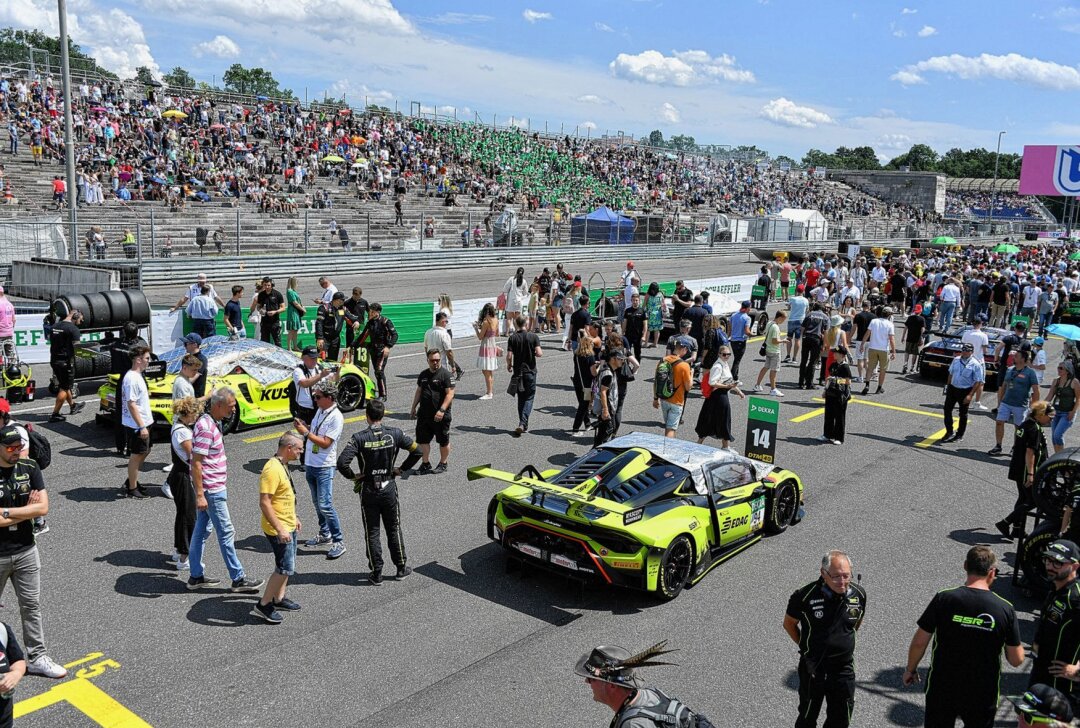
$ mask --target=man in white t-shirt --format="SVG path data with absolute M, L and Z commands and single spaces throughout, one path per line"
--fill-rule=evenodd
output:
M 436 314 L 435 321 L 435 326 L 427 331 L 424 338 L 424 351 L 428 353 L 432 351 L 439 351 L 441 358 L 440 367 L 453 374 L 456 370 L 451 337 L 447 329 L 449 324 L 449 318 L 445 312 L 441 311 Z
M 847 298 L 851 297 L 855 306 L 859 305 L 862 293 L 860 289 L 855 284 L 852 278 L 848 278 L 845 286 L 840 292 L 840 304 L 842 305 Z
M 333 481 L 337 460 L 337 444 L 341 437 L 344 426 L 344 418 L 336 402 L 337 392 L 336 384 L 331 381 L 324 381 L 312 386 L 312 395 L 317 408 L 310 425 L 298 418 L 294 420 L 295 429 L 305 441 L 305 473 L 318 519 L 319 532 L 304 543 L 310 548 L 330 543 L 327 559 L 337 559 L 346 551 L 339 517 L 333 503 Z
M 1034 329 L 1035 316 L 1042 291 L 1036 280 L 1031 278 L 1028 285 L 1023 291 L 1020 315 L 1027 317 L 1031 323 L 1028 330 Z
M 983 328 L 988 319 L 987 314 L 981 313 L 976 315 L 973 327 L 967 330 L 961 338 L 961 344 L 971 344 L 973 348 L 972 357 L 985 365 L 985 353 L 989 345 L 989 339 Z M 984 411 L 987 409 L 981 402 L 982 387 L 979 387 L 977 400 L 971 404 L 971 408 Z
M 942 289 L 940 298 L 939 319 L 939 325 L 942 331 L 947 331 L 951 325 L 955 314 L 959 307 L 962 300 L 962 294 L 960 289 L 955 280 L 950 277 L 946 277 Z
M 338 291 L 337 287 L 333 284 L 329 278 L 321 276 L 318 280 L 319 284 L 322 289 L 322 294 L 318 297 L 314 298 L 313 302 L 317 304 L 323 304 L 329 307 L 333 301 L 333 297 Z
M 893 311 L 890 307 L 883 307 L 880 311 L 878 316 L 869 325 L 863 339 L 868 344 L 868 359 L 864 389 L 861 394 L 866 396 L 869 392 L 871 378 L 876 365 L 878 370 L 878 384 L 875 394 L 884 394 L 883 384 L 885 379 L 888 362 L 895 359 L 896 350 L 895 343 L 895 329 L 892 321 Z
M 175 401 L 190 396 L 195 397 L 193 382 L 199 377 L 202 366 L 202 361 L 194 354 L 184 354 L 184 356 L 181 361 L 181 370 L 178 376 L 174 380 L 172 391 L 172 399 Z
M 147 385 L 143 374 L 150 360 L 150 348 L 145 346 L 137 346 L 132 349 L 131 368 L 124 376 L 121 384 L 120 395 L 117 399 L 117 406 L 122 406 L 121 423 L 125 429 L 127 437 L 127 443 L 130 454 L 127 471 L 127 477 L 123 489 L 123 496 L 141 499 L 149 496 L 138 482 L 138 475 L 141 467 L 151 449 L 150 428 L 153 422 Z

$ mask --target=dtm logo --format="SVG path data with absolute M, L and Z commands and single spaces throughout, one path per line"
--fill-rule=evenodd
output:
M 1064 195 L 1080 195 L 1080 146 L 1063 146 L 1058 148 L 1055 163 L 1053 181 L 1056 188 Z
M 721 524 L 721 532 L 725 533 L 729 530 L 743 526 L 747 524 L 749 520 L 748 514 L 737 518 L 725 517 Z
M 285 388 L 263 390 L 260 395 L 260 401 L 273 400 L 278 400 L 287 398 L 287 387 Z
M 975 617 L 971 617 L 963 615 L 954 615 L 951 621 L 965 627 L 969 627 L 986 631 L 993 631 L 996 625 L 995 619 L 990 615 L 984 613 Z

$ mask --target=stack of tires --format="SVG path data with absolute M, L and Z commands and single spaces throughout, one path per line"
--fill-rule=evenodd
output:
M 1037 470 L 1033 487 L 1033 495 L 1040 517 L 1039 523 L 1024 540 L 1020 550 L 1019 563 L 1024 575 L 1024 581 L 1029 588 L 1040 591 L 1047 591 L 1051 585 L 1042 563 L 1042 553 L 1049 544 L 1058 538 L 1062 521 L 1064 507 L 1068 504 L 1073 489 L 1080 485 L 1080 446 L 1066 449 L 1047 458 Z M 1080 531 L 1080 513 L 1074 513 L 1067 536 L 1075 539 Z
M 62 319 L 72 310 L 79 310 L 83 316 L 83 321 L 80 327 L 82 331 L 101 331 L 121 328 L 128 320 L 133 321 L 141 327 L 149 325 L 151 318 L 150 304 L 143 293 L 137 290 L 112 290 L 95 293 L 83 294 L 71 294 L 59 297 L 53 303 L 53 310 L 57 317 Z

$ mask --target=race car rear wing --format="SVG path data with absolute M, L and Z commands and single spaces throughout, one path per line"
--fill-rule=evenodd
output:
M 614 509 L 596 504 L 596 496 L 592 493 L 583 493 L 546 482 L 535 467 L 530 465 L 525 467 L 516 475 L 507 471 L 493 469 L 490 464 L 468 468 L 466 478 L 470 481 L 486 478 L 490 478 L 527 488 L 531 491 L 533 501 L 542 507 L 545 496 L 549 495 L 583 503 L 607 512 L 619 512 Z M 525 475 L 526 471 L 531 471 L 531 475 Z

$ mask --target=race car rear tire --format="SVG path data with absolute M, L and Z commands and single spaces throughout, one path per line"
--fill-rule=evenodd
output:
M 799 507 L 798 489 L 794 480 L 785 480 L 775 487 L 766 505 L 766 517 L 764 525 L 766 532 L 773 534 L 778 534 L 784 532 L 797 516 Z
M 767 312 L 761 312 L 759 316 L 756 318 L 754 334 L 759 335 L 764 334 L 766 328 L 769 322 L 769 318 Z
M 918 367 L 919 376 L 924 379 L 928 379 L 932 377 L 932 372 L 930 367 L 926 364 L 924 360 L 920 357 Z
M 730 338 L 731 333 L 731 329 L 730 320 L 728 316 L 719 316 L 719 328 L 726 336 Z
M 663 600 L 670 600 L 676 598 L 687 584 L 694 565 L 694 552 L 689 538 L 683 534 L 675 538 L 663 553 L 657 578 L 657 593 Z
M 1056 540 L 1059 536 L 1060 521 L 1056 519 L 1048 519 L 1039 524 L 1025 540 L 1020 554 L 1018 554 L 1017 560 L 1023 573 L 1024 585 L 1032 589 L 1045 592 L 1051 590 L 1052 582 L 1048 577 L 1043 564 L 1043 552 L 1049 544 Z
M 1046 459 L 1036 471 L 1033 487 L 1033 496 L 1036 504 L 1041 512 L 1052 517 L 1060 518 L 1069 495 L 1076 483 L 1080 483 L 1080 447 L 1073 447 L 1061 451 Z
M 351 412 L 365 404 L 365 394 L 366 392 L 363 381 L 356 374 L 347 374 L 341 378 L 338 384 L 338 407 L 344 413 Z

